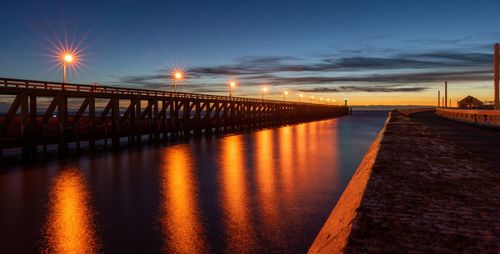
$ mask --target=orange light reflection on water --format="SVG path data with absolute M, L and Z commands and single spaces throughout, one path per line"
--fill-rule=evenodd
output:
M 224 210 L 226 233 L 229 240 L 228 252 L 239 253 L 251 252 L 255 244 L 252 225 L 250 220 L 247 185 L 246 173 L 247 175 L 245 156 L 245 148 L 242 135 L 237 135 L 224 138 L 221 142 L 221 151 L 219 160 L 221 164 L 221 177 L 220 182 L 221 186 L 222 204 Z
M 280 172 L 280 176 L 282 187 L 282 191 L 281 191 L 283 199 L 287 202 L 293 202 L 293 198 L 294 194 L 293 190 L 294 186 L 293 180 L 294 178 L 294 165 L 297 161 L 296 155 L 294 157 L 293 151 L 297 148 L 292 135 L 294 131 L 296 131 L 297 126 L 289 126 L 278 129 L 279 137 L 279 144 Z
M 276 197 L 282 193 L 277 193 L 276 182 L 275 154 L 275 145 L 273 141 L 273 135 L 276 130 L 271 129 L 269 130 L 260 131 L 256 133 L 256 172 L 258 195 L 258 205 L 260 206 L 264 221 L 268 227 L 273 228 L 279 223 L 280 219 Z
M 45 238 L 47 246 L 44 252 L 49 253 L 99 253 L 99 248 L 92 216 L 93 215 L 90 204 L 90 195 L 86 186 L 83 174 L 77 170 L 64 170 L 55 179 L 49 195 L 49 210 L 45 234 Z
M 166 251 L 170 253 L 201 253 L 206 252 L 205 247 L 206 246 L 199 211 L 197 204 L 196 182 L 193 173 L 192 157 L 189 153 L 187 146 L 179 145 L 166 150 L 164 163 L 161 175 L 161 188 L 163 197 L 161 222 L 164 235 Z

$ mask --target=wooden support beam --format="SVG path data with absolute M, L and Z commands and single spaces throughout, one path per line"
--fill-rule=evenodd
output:
M 70 123 L 70 126 L 74 127 L 79 121 L 80 118 L 83 114 L 87 108 L 89 104 L 88 98 L 86 98 L 82 103 L 78 110 L 73 117 Z
M 96 121 L 95 102 L 95 97 L 91 96 L 90 96 L 86 99 L 88 99 L 89 115 L 89 147 L 92 152 L 96 151 L 95 150 L 96 130 Z
M 61 93 L 56 97 L 58 106 L 57 105 L 58 112 L 57 116 L 58 122 L 58 140 L 59 138 L 58 147 L 58 151 L 60 155 L 62 155 L 66 154 L 68 149 L 67 134 L 66 130 L 67 120 L 67 97 L 63 94 Z
M 21 100 L 20 95 L 17 95 L 14 100 L 9 109 L 4 119 L 0 134 L 1 134 L 3 138 L 3 134 L 8 130 L 10 124 L 16 115 L 19 107 L 21 103 Z
M 125 111 L 122 116 L 120 116 L 119 124 L 122 125 L 124 124 L 126 120 L 129 120 L 130 123 L 130 115 L 133 107 L 133 103 L 130 103 L 130 104 Z
M 148 103 L 145 109 L 142 113 L 140 117 L 141 119 L 141 120 L 145 118 L 145 117 L 150 115 L 151 113 L 152 101 L 150 100 L 148 100 Z
M 106 118 L 108 114 L 112 109 L 113 105 L 113 100 L 111 97 L 110 99 L 106 105 L 102 113 L 101 114 L 100 118 L 98 120 L 97 125 L 99 126 L 104 123 L 106 126 Z
M 52 118 L 52 116 L 54 112 L 57 107 L 58 103 L 57 96 L 53 98 L 46 111 L 42 117 L 41 123 L 42 122 L 43 124 L 47 124 L 51 116 Z
M 120 145 L 119 140 L 120 142 L 120 137 L 119 110 L 119 97 L 114 97 L 109 101 L 112 105 L 111 116 L 111 127 L 112 143 L 112 147 L 115 149 L 119 148 Z
M 159 141 L 160 137 L 160 121 L 158 103 L 158 99 L 154 99 L 153 104 L 153 125 L 154 139 L 157 143 Z
M 22 155 L 24 159 L 28 159 L 31 155 L 30 151 L 31 141 L 29 134 L 29 127 L 30 123 L 29 118 L 29 104 L 28 95 L 26 94 L 20 94 L 19 97 L 20 97 L 21 119 L 21 127 L 22 149 Z
M 135 140 L 137 144 L 140 144 L 141 143 L 142 133 L 142 123 L 141 112 L 142 114 L 141 105 L 141 99 L 135 99 L 135 106 L 136 104 L 135 111 L 136 115 L 135 118 L 134 129 L 134 133 L 136 137 Z
M 183 105 L 183 118 L 182 125 L 183 123 L 182 129 L 184 138 L 185 137 L 189 137 L 190 135 L 190 121 L 191 117 L 190 115 L 192 107 L 191 107 L 189 99 L 183 99 L 182 103 Z

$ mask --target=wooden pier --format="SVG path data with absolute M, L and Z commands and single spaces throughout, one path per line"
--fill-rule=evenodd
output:
M 130 144 L 140 143 L 143 135 L 148 136 L 150 141 L 159 141 L 204 134 L 223 133 L 262 128 L 325 119 L 348 114 L 349 110 L 345 106 L 265 100 L 260 99 L 162 91 L 91 85 L 71 84 L 41 81 L 0 78 L 0 99 L 8 101 L 8 111 L 0 116 L 0 157 L 4 149 L 21 148 L 23 157 L 30 158 L 41 150 L 46 154 L 48 145 L 57 144 L 59 154 L 65 154 L 71 142 L 79 149 L 81 142 L 88 142 L 89 150 L 94 150 L 99 139 L 107 146 L 109 140 L 113 148 L 119 148 L 121 138 L 126 138 Z

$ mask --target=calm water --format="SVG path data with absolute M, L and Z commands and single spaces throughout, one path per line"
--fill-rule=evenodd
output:
M 355 112 L 355 115 L 341 118 L 217 138 L 208 138 L 181 144 L 160 147 L 148 146 L 141 149 L 126 149 L 118 154 L 106 153 L 61 161 L 54 160 L 42 165 L 32 166 L 2 167 L 0 174 L 0 253 L 17 253 L 34 252 L 67 253 L 70 249 L 78 253 L 131 253 L 169 252 L 176 253 L 255 253 L 259 252 L 304 253 L 315 238 L 386 117 L 386 112 Z

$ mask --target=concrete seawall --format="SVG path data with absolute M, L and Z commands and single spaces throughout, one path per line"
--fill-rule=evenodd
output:
M 415 121 L 398 111 L 392 111 L 389 116 L 384 127 L 379 133 L 358 168 L 327 221 L 310 248 L 309 253 L 345 253 L 372 252 L 438 253 L 485 253 L 500 252 L 500 178 L 500 173 L 458 146 L 440 137 L 422 124 Z
M 460 109 L 440 108 L 436 108 L 436 115 L 445 118 L 452 120 L 481 126 L 488 127 L 500 128 L 500 110 L 488 110 L 466 109 Z

